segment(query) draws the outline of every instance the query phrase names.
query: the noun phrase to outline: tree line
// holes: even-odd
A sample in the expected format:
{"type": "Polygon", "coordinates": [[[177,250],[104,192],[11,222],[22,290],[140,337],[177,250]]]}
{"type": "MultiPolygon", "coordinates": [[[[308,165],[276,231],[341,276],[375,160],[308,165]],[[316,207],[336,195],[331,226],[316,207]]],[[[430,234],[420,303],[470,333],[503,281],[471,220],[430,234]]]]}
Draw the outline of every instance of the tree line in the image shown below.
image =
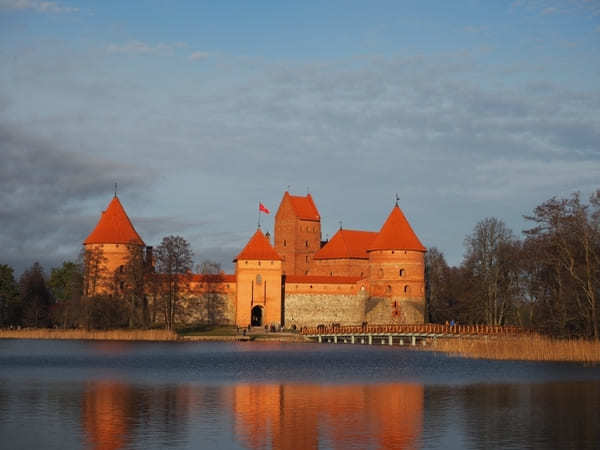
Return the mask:
{"type": "MultiPolygon", "coordinates": [[[[166,236],[156,249],[150,262],[144,252],[144,248],[137,245],[127,245],[127,255],[123,265],[112,275],[107,270],[107,259],[100,247],[82,251],[77,262],[65,261],[60,267],[52,268],[48,277],[43,268],[37,261],[16,280],[13,268],[0,263],[0,327],[27,327],[44,328],[49,327],[99,329],[124,328],[149,328],[159,324],[168,329],[174,329],[177,309],[192,270],[193,253],[188,242],[182,236],[166,236]]],[[[206,260],[198,269],[203,273],[220,274],[220,265],[206,260]]]]}
{"type": "Polygon", "coordinates": [[[441,323],[456,321],[467,324],[482,323],[493,325],[515,325],[534,329],[546,334],[563,337],[585,337],[599,339],[600,298],[600,189],[584,201],[578,192],[566,198],[553,198],[537,206],[531,215],[525,216],[531,226],[523,231],[524,238],[520,239],[498,218],[486,218],[477,223],[464,242],[465,252],[463,260],[458,267],[448,266],[442,253],[436,248],[430,248],[426,255],[426,277],[427,315],[430,322],[441,323]]]}

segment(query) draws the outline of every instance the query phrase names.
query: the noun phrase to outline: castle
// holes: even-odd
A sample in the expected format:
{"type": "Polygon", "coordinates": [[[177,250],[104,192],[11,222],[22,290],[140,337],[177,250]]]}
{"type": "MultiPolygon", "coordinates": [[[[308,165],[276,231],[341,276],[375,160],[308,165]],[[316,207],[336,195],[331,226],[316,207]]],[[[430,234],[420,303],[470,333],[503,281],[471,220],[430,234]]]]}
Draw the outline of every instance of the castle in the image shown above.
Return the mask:
{"type": "MultiPolygon", "coordinates": [[[[321,241],[321,217],[311,195],[297,196],[285,192],[276,214],[273,241],[259,227],[235,259],[235,273],[214,275],[191,274],[185,277],[185,289],[177,311],[177,323],[212,323],[259,326],[272,325],[294,328],[324,324],[359,325],[364,324],[423,323],[425,302],[424,257],[426,251],[396,202],[379,231],[339,229],[329,241],[321,241]]],[[[152,266],[152,247],[147,247],[133,226],[116,194],[83,244],[87,253],[102,252],[102,264],[89,258],[86,265],[95,264],[104,275],[98,285],[86,283],[87,294],[108,293],[123,287],[123,281],[115,283],[129,257],[132,247],[145,254],[146,263],[152,266]]],[[[159,302],[160,290],[145,288],[147,301],[156,307],[159,302]]],[[[156,279],[160,275],[151,272],[148,276],[156,279]]],[[[95,268],[85,267],[88,274],[95,268]]]]}

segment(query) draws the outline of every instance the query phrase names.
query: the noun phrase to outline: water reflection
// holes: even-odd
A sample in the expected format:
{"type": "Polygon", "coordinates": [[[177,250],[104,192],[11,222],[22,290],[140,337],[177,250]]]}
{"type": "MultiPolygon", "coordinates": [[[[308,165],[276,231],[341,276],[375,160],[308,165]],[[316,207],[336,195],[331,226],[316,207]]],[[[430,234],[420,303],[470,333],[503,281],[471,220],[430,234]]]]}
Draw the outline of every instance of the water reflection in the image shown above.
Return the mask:
{"type": "Polygon", "coordinates": [[[269,448],[292,448],[315,449],[323,446],[333,448],[412,448],[421,432],[423,416],[423,386],[412,384],[356,385],[341,386],[331,385],[258,385],[246,384],[233,387],[233,410],[235,414],[235,434],[245,447],[254,449],[269,448]]]}
{"type": "Polygon", "coordinates": [[[132,416],[136,413],[132,399],[132,388],[122,383],[107,381],[88,383],[84,394],[83,411],[83,424],[86,431],[87,442],[94,448],[100,450],[112,450],[122,448],[126,441],[126,437],[131,430],[133,420],[132,416]]]}
{"type": "MultiPolygon", "coordinates": [[[[123,448],[147,431],[140,430],[153,423],[154,444],[160,441],[171,446],[176,442],[185,443],[185,430],[205,413],[221,409],[222,416],[229,416],[233,425],[234,437],[238,444],[248,449],[279,448],[411,448],[415,446],[422,428],[424,391],[422,385],[410,384],[361,385],[325,385],[245,384],[215,387],[185,385],[166,389],[136,387],[113,381],[87,382],[83,397],[82,422],[85,433],[85,441],[90,448],[108,450],[123,448]]],[[[227,420],[223,420],[217,427],[223,427],[227,420]]]]}
{"type": "Polygon", "coordinates": [[[600,437],[600,370],[570,364],[541,364],[453,359],[430,353],[383,348],[316,346],[265,346],[133,344],[5,341],[0,343],[0,448],[80,448],[103,449],[136,448],[153,449],[182,448],[341,448],[598,448],[600,437]]]}

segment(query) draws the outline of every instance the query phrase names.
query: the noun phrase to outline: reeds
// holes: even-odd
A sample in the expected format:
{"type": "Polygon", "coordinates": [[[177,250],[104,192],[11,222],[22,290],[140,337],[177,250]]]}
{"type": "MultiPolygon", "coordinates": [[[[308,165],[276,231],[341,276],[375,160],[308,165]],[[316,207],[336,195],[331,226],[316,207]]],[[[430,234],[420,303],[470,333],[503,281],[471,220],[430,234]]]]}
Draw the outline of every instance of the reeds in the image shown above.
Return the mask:
{"type": "Polygon", "coordinates": [[[0,329],[0,338],[27,339],[65,339],[98,340],[148,341],[173,341],[178,339],[177,333],[167,330],[152,329],[150,330],[124,330],[120,329],[116,330],[87,330],[75,329],[71,330],[55,329],[39,329],[29,328],[17,330],[0,329]]]}
{"type": "Polygon", "coordinates": [[[471,358],[503,360],[557,361],[565,361],[591,363],[600,362],[600,342],[580,339],[554,339],[538,335],[515,337],[487,337],[465,338],[450,338],[434,340],[430,348],[434,350],[471,358]]]}

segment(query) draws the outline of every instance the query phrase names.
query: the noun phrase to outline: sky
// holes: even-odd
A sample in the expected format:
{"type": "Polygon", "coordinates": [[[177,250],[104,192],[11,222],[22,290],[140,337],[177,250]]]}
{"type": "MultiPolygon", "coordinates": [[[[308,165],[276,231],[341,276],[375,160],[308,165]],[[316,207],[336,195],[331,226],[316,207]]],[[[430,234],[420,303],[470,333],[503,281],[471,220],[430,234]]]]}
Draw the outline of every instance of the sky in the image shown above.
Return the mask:
{"type": "Polygon", "coordinates": [[[322,218],[323,238],[331,237],[342,223],[346,229],[379,230],[399,196],[399,204],[425,247],[438,247],[451,265],[459,265],[464,255],[463,241],[478,221],[490,216],[502,219],[517,237],[530,225],[523,217],[544,201],[579,191],[586,197],[600,187],[600,0],[434,1],[178,1],[82,1],[0,0],[0,264],[10,264],[18,274],[37,260],[48,270],[78,256],[82,244],[111,200],[116,182],[120,199],[145,244],[157,246],[165,235],[181,235],[191,244],[196,264],[210,258],[231,272],[232,260],[256,230],[259,200],[273,212],[262,219],[262,230],[273,232],[273,217],[284,192],[313,196],[322,218]]]}

